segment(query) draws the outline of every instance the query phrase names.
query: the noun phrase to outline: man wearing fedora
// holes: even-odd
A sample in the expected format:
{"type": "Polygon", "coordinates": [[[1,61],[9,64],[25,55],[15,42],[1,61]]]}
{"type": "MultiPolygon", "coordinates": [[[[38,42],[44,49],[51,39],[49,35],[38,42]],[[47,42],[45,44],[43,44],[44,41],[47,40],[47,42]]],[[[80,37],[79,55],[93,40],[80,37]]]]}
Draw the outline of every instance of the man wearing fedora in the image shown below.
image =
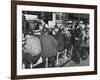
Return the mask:
{"type": "Polygon", "coordinates": [[[27,31],[24,35],[26,36],[24,36],[25,38],[24,43],[25,43],[22,49],[22,59],[23,57],[22,61],[24,62],[22,62],[25,66],[26,69],[31,68],[31,64],[33,64],[37,63],[38,59],[39,61],[41,51],[41,47],[40,40],[37,36],[38,35],[33,34],[39,32],[39,26],[38,22],[39,22],[37,18],[32,18],[31,20],[29,17],[27,21],[29,22],[29,26],[27,27],[29,27],[27,31]]]}
{"type": "Polygon", "coordinates": [[[79,64],[80,62],[81,49],[82,37],[82,33],[80,23],[77,23],[75,26],[75,27],[72,34],[72,42],[73,46],[72,59],[75,63],[79,64]]]}

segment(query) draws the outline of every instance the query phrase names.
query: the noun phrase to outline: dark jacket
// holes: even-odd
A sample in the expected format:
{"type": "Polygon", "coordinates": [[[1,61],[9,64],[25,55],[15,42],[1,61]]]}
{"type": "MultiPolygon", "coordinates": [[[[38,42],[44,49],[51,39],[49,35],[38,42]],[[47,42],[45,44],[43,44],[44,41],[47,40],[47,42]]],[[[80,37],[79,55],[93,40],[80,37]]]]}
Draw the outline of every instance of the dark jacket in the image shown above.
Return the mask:
{"type": "Polygon", "coordinates": [[[63,33],[62,35],[61,31],[58,31],[55,36],[55,38],[57,41],[57,51],[63,51],[64,49],[64,45],[65,43],[63,33]]]}
{"type": "Polygon", "coordinates": [[[56,56],[56,51],[57,43],[54,37],[49,35],[42,35],[40,39],[41,41],[41,48],[42,46],[41,51],[41,56],[44,57],[49,57],[56,56]]]}

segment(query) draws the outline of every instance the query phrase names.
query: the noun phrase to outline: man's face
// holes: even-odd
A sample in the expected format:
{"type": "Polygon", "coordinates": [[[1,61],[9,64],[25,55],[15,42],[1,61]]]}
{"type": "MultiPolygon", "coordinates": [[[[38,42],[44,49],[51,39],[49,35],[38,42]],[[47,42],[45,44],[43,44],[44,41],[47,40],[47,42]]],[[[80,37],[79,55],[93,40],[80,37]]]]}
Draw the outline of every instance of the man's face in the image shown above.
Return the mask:
{"type": "Polygon", "coordinates": [[[34,29],[37,25],[38,24],[37,21],[33,21],[29,23],[29,25],[30,29],[34,29]]]}

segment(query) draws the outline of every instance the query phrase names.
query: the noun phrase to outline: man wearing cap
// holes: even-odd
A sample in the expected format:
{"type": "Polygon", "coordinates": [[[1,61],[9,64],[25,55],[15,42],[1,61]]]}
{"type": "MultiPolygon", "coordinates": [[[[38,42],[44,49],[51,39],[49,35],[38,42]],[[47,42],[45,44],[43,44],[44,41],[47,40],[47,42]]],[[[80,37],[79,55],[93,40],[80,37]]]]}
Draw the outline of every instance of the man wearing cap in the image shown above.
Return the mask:
{"type": "Polygon", "coordinates": [[[46,58],[48,58],[48,62],[50,67],[55,67],[55,63],[56,51],[57,43],[54,37],[50,35],[48,35],[48,30],[49,32],[48,28],[44,27],[43,26],[42,32],[43,30],[43,36],[42,34],[40,39],[41,41],[41,48],[42,46],[41,50],[41,52],[42,50],[41,55],[43,59],[43,63],[45,67],[46,62],[46,58]]]}

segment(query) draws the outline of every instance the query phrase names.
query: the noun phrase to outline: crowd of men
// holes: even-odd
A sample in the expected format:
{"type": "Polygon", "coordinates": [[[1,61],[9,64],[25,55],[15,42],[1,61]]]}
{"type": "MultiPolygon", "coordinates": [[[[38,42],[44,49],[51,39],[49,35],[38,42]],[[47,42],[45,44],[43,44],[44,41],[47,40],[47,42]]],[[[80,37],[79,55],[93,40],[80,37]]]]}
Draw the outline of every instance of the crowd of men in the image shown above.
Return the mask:
{"type": "Polygon", "coordinates": [[[25,66],[26,69],[31,67],[29,66],[32,64],[38,63],[37,62],[40,58],[41,57],[43,61],[44,66],[45,68],[46,60],[47,58],[48,60],[48,65],[51,67],[55,67],[57,55],[60,52],[62,55],[66,53],[65,57],[70,57],[73,62],[74,60],[75,64],[79,64],[81,59],[84,60],[88,59],[89,55],[89,23],[85,23],[81,20],[79,21],[75,21],[75,22],[71,20],[66,21],[66,24],[64,24],[60,25],[60,26],[56,23],[53,28],[49,28],[49,25],[44,22],[43,20],[35,19],[34,20],[30,20],[29,19],[28,24],[29,22],[28,27],[27,29],[23,31],[22,38],[22,53],[23,55],[22,62],[25,66]]]}

